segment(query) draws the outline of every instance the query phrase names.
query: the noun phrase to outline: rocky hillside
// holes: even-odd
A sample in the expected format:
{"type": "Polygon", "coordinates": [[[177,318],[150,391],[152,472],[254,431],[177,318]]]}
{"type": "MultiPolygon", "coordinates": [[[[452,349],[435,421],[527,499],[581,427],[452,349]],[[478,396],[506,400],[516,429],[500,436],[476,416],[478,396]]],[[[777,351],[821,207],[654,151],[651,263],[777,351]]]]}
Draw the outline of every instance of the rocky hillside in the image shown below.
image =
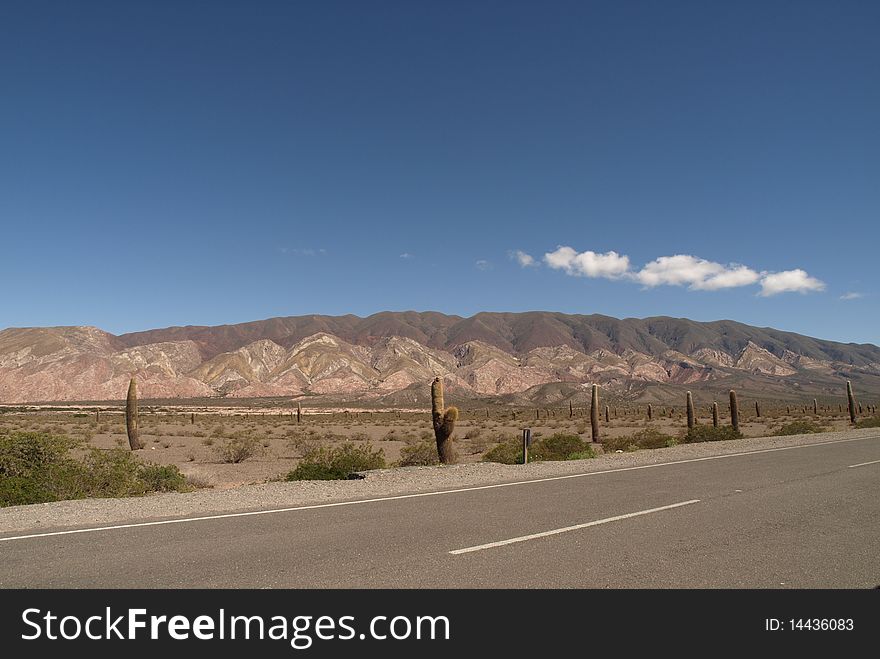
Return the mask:
{"type": "Polygon", "coordinates": [[[426,383],[437,373],[445,378],[451,394],[459,398],[498,396],[513,403],[539,400],[552,390],[554,398],[577,397],[586,385],[597,382],[610,392],[633,398],[650,397],[662,384],[674,391],[679,385],[712,390],[736,386],[767,392],[781,398],[839,394],[841,378],[853,379],[864,392],[880,392],[880,349],[873,345],[844,344],[728,321],[706,323],[663,317],[621,320],[605,316],[550,313],[481,313],[467,319],[433,312],[386,312],[367,317],[301,316],[214,327],[175,327],[115,336],[92,327],[13,328],[0,331],[0,403],[121,399],[132,375],[137,376],[143,398],[266,397],[318,396],[336,400],[368,400],[401,404],[422,402],[426,383]]]}

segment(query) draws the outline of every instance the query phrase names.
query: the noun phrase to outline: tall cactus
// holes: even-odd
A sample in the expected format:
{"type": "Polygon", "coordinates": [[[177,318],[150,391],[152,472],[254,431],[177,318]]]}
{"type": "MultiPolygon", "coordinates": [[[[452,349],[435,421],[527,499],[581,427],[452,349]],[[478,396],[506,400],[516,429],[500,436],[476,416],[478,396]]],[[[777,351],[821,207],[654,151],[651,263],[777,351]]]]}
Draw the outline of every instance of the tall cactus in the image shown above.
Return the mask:
{"type": "Polygon", "coordinates": [[[648,421],[652,420],[653,413],[652,406],[651,404],[648,404],[647,409],[647,417],[648,421]]]}
{"type": "Polygon", "coordinates": [[[599,417],[599,391],[597,383],[592,385],[590,417],[591,423],[591,438],[593,442],[600,442],[599,417]]]}
{"type": "Polygon", "coordinates": [[[143,449],[144,446],[140,439],[138,425],[138,410],[137,391],[136,380],[131,378],[127,396],[125,417],[127,434],[131,450],[143,449]]]}
{"type": "Polygon", "coordinates": [[[851,383],[848,379],[847,383],[847,393],[849,413],[851,423],[855,424],[857,420],[856,411],[856,405],[852,387],[851,383]]]}
{"type": "Polygon", "coordinates": [[[443,383],[441,377],[435,377],[431,387],[432,419],[434,429],[439,460],[441,464],[451,464],[455,462],[455,454],[452,440],[452,436],[459,413],[456,407],[445,408],[443,388],[443,383]]]}
{"type": "Polygon", "coordinates": [[[190,419],[191,426],[192,425],[194,425],[195,421],[195,416],[194,412],[191,412],[190,419]]]}
{"type": "Polygon", "coordinates": [[[687,426],[689,430],[694,428],[695,419],[693,401],[692,394],[689,390],[686,393],[686,402],[687,422],[687,426]]]}
{"type": "Polygon", "coordinates": [[[302,412],[301,403],[297,402],[297,410],[296,414],[297,418],[297,423],[301,423],[302,419],[302,412]]]}
{"type": "Polygon", "coordinates": [[[719,424],[719,413],[718,406],[717,402],[713,401],[712,408],[713,428],[717,428],[719,424]]]}
{"type": "Polygon", "coordinates": [[[760,406],[758,401],[756,399],[755,404],[756,417],[760,418],[761,416],[761,411],[760,406]]]}
{"type": "Polygon", "coordinates": [[[574,414],[573,409],[573,405],[571,399],[569,402],[569,418],[572,418],[574,414]]]}
{"type": "Polygon", "coordinates": [[[605,410],[604,414],[605,420],[606,423],[610,423],[609,405],[605,405],[605,410]]]}
{"type": "Polygon", "coordinates": [[[731,389],[729,393],[731,424],[734,430],[738,432],[739,430],[738,402],[735,390],[731,389]]]}
{"type": "Polygon", "coordinates": [[[818,415],[818,406],[817,399],[814,398],[813,401],[813,413],[814,415],[818,415]]]}

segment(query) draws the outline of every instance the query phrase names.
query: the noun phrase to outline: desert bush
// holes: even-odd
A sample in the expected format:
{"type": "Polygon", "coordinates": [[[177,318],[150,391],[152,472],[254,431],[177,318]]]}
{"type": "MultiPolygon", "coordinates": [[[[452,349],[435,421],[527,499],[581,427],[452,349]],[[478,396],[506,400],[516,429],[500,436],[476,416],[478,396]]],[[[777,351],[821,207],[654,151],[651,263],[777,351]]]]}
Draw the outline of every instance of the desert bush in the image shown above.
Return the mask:
{"type": "Polygon", "coordinates": [[[505,464],[522,464],[522,439],[515,437],[514,438],[505,440],[484,454],[482,460],[488,462],[495,462],[505,464]]]}
{"type": "Polygon", "coordinates": [[[545,438],[541,438],[532,444],[529,451],[530,459],[550,461],[567,460],[575,453],[582,453],[592,449],[589,444],[577,435],[573,434],[556,433],[545,438]]]}
{"type": "Polygon", "coordinates": [[[652,449],[672,446],[678,443],[674,437],[664,434],[653,428],[647,428],[631,435],[618,437],[608,437],[603,440],[603,449],[606,453],[620,450],[627,451],[633,451],[641,449],[652,449]]]}
{"type": "Polygon", "coordinates": [[[401,456],[394,466],[426,466],[439,464],[437,449],[435,442],[423,441],[405,446],[401,450],[401,456]]]}
{"type": "Polygon", "coordinates": [[[464,434],[464,439],[474,439],[480,436],[482,432],[482,428],[471,428],[464,434]]]}
{"type": "Polygon", "coordinates": [[[347,479],[351,473],[360,471],[383,468],[386,464],[383,450],[379,449],[374,451],[370,444],[356,445],[352,443],[346,443],[336,448],[320,447],[314,448],[307,452],[295,469],[288,473],[287,480],[336,480],[347,479]]]}
{"type": "Polygon", "coordinates": [[[785,424],[772,433],[777,436],[806,434],[826,432],[827,428],[808,420],[801,420],[785,424]]]}
{"type": "Polygon", "coordinates": [[[570,454],[565,460],[574,460],[591,459],[596,457],[594,450],[588,446],[586,450],[570,454]]]}
{"type": "Polygon", "coordinates": [[[237,464],[255,456],[262,451],[262,447],[260,443],[257,439],[249,437],[237,437],[223,442],[216,450],[221,461],[225,463],[237,464]]]}
{"type": "Polygon", "coordinates": [[[112,497],[135,496],[157,491],[182,491],[188,489],[185,480],[176,467],[146,464],[128,450],[116,449],[107,450],[91,449],[79,460],[72,458],[69,451],[79,445],[67,438],[35,433],[13,433],[0,436],[0,506],[20,505],[70,499],[93,497],[112,497]]]}
{"type": "MultiPolygon", "coordinates": [[[[529,450],[529,461],[553,461],[591,458],[596,456],[591,446],[577,435],[557,433],[548,437],[534,440],[529,450]]],[[[522,464],[522,438],[512,438],[498,445],[483,455],[483,460],[486,461],[507,464],[522,464]]]]}
{"type": "Polygon", "coordinates": [[[856,428],[875,428],[880,427],[880,417],[875,416],[858,421],[855,425],[856,428]]]}
{"type": "Polygon", "coordinates": [[[75,441],[65,437],[56,436],[33,432],[17,432],[0,436],[0,477],[29,477],[34,473],[45,469],[64,460],[70,450],[79,444],[75,441]]]}
{"type": "Polygon", "coordinates": [[[215,481],[213,476],[206,474],[188,474],[186,478],[187,485],[192,488],[199,489],[204,489],[213,488],[215,484],[215,481]]]}
{"type": "Polygon", "coordinates": [[[716,428],[709,425],[696,425],[681,436],[680,442],[687,443],[714,441],[721,441],[737,439],[741,439],[745,436],[731,426],[720,426],[716,428]]]}
{"type": "Polygon", "coordinates": [[[144,483],[148,492],[164,492],[183,491],[187,489],[188,480],[183,476],[175,465],[144,465],[140,468],[139,477],[144,483]]]}

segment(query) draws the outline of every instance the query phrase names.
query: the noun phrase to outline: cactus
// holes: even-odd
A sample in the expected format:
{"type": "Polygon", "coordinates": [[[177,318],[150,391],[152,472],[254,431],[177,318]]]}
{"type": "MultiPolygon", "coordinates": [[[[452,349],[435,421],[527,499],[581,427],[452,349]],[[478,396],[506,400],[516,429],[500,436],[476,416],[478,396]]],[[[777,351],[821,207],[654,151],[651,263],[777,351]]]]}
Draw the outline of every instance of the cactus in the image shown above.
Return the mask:
{"type": "Polygon", "coordinates": [[[856,409],[854,396],[852,386],[850,381],[847,381],[847,390],[848,406],[851,424],[855,424],[857,420],[856,413],[856,409]]]}
{"type": "Polygon", "coordinates": [[[755,404],[756,417],[760,418],[761,416],[761,411],[760,406],[758,401],[756,399],[755,404]]]}
{"type": "Polygon", "coordinates": [[[571,399],[569,402],[569,418],[572,418],[574,413],[573,412],[573,407],[571,399]]]}
{"type": "Polygon", "coordinates": [[[296,414],[297,418],[297,423],[301,423],[302,419],[302,412],[301,403],[297,402],[297,410],[296,414]]]}
{"type": "Polygon", "coordinates": [[[592,384],[591,401],[590,417],[591,423],[591,438],[593,442],[600,442],[599,419],[599,393],[597,384],[592,384]]]}
{"type": "Polygon", "coordinates": [[[818,415],[818,406],[817,401],[814,397],[813,402],[813,413],[814,415],[818,415]]]}
{"type": "Polygon", "coordinates": [[[687,390],[686,395],[687,424],[688,429],[693,429],[695,421],[694,417],[694,413],[693,400],[691,392],[687,390]]]}
{"type": "Polygon", "coordinates": [[[719,413],[718,406],[717,402],[713,401],[712,408],[713,427],[716,428],[719,426],[719,413]]]}
{"type": "Polygon", "coordinates": [[[191,412],[190,419],[191,425],[194,425],[195,421],[195,416],[194,412],[191,412]]]}
{"type": "Polygon", "coordinates": [[[648,404],[647,409],[647,416],[648,422],[652,420],[653,413],[651,404],[648,404]]]}
{"type": "Polygon", "coordinates": [[[735,390],[731,389],[729,393],[731,424],[735,431],[739,431],[739,426],[738,407],[737,396],[735,390]]]}
{"type": "Polygon", "coordinates": [[[96,423],[100,423],[100,410],[96,410],[95,415],[95,421],[96,423]]]}
{"type": "Polygon", "coordinates": [[[432,419],[435,435],[439,460],[441,464],[451,464],[455,462],[455,455],[451,437],[454,431],[455,425],[459,415],[458,409],[454,407],[445,408],[442,379],[436,376],[431,387],[432,419]]]}
{"type": "Polygon", "coordinates": [[[607,404],[605,407],[605,421],[606,423],[610,423],[609,407],[607,404]]]}
{"type": "Polygon", "coordinates": [[[138,420],[137,388],[135,379],[131,378],[127,396],[125,417],[127,433],[131,451],[145,448],[139,437],[138,420]]]}

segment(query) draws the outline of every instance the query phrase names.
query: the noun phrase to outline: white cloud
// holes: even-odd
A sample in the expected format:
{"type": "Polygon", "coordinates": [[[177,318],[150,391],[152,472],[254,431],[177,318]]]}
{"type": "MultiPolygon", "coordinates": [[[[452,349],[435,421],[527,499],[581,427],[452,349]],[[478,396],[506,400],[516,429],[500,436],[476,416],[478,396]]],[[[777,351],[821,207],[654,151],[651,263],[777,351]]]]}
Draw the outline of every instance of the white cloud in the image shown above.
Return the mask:
{"type": "Polygon", "coordinates": [[[564,270],[568,275],[615,279],[625,276],[629,271],[629,257],[613,251],[605,253],[597,253],[589,250],[579,253],[569,246],[560,246],[553,252],[544,254],[544,262],[551,268],[564,270]]]}
{"type": "MultiPolygon", "coordinates": [[[[583,276],[592,278],[625,279],[639,283],[648,288],[664,285],[685,286],[690,290],[709,291],[742,287],[760,284],[759,296],[766,297],[786,292],[798,292],[803,293],[825,290],[825,283],[800,269],[779,272],[759,271],[739,263],[723,264],[687,254],[657,257],[638,270],[631,268],[629,257],[613,251],[598,253],[591,251],[580,252],[569,246],[559,246],[555,251],[544,254],[543,260],[550,268],[560,270],[571,276],[583,276]]],[[[537,264],[528,254],[518,250],[508,254],[523,266],[537,264]]],[[[848,293],[840,299],[854,299],[863,295],[857,293],[848,293]]]]}
{"type": "Polygon", "coordinates": [[[400,254],[399,257],[406,260],[413,259],[414,255],[410,253],[406,252],[400,254]]]}
{"type": "Polygon", "coordinates": [[[811,276],[801,268],[792,270],[766,274],[761,278],[761,290],[759,295],[766,297],[785,292],[797,292],[804,293],[812,291],[820,291],[825,289],[825,283],[811,276]]]}
{"type": "Polygon", "coordinates": [[[484,271],[492,269],[492,265],[489,261],[480,259],[475,262],[475,267],[480,270],[484,271]]]}
{"type": "Polygon", "coordinates": [[[725,265],[690,255],[676,255],[660,257],[648,263],[632,277],[647,287],[654,287],[660,285],[685,285],[694,290],[716,290],[751,285],[759,280],[760,274],[745,266],[737,264],[725,265]]]}
{"type": "Polygon", "coordinates": [[[522,267],[531,267],[539,265],[537,261],[530,255],[521,250],[516,250],[508,252],[509,257],[514,260],[522,267]]]}
{"type": "Polygon", "coordinates": [[[854,292],[848,292],[842,295],[841,295],[839,299],[844,300],[851,300],[858,299],[864,297],[864,293],[854,292]]]}

